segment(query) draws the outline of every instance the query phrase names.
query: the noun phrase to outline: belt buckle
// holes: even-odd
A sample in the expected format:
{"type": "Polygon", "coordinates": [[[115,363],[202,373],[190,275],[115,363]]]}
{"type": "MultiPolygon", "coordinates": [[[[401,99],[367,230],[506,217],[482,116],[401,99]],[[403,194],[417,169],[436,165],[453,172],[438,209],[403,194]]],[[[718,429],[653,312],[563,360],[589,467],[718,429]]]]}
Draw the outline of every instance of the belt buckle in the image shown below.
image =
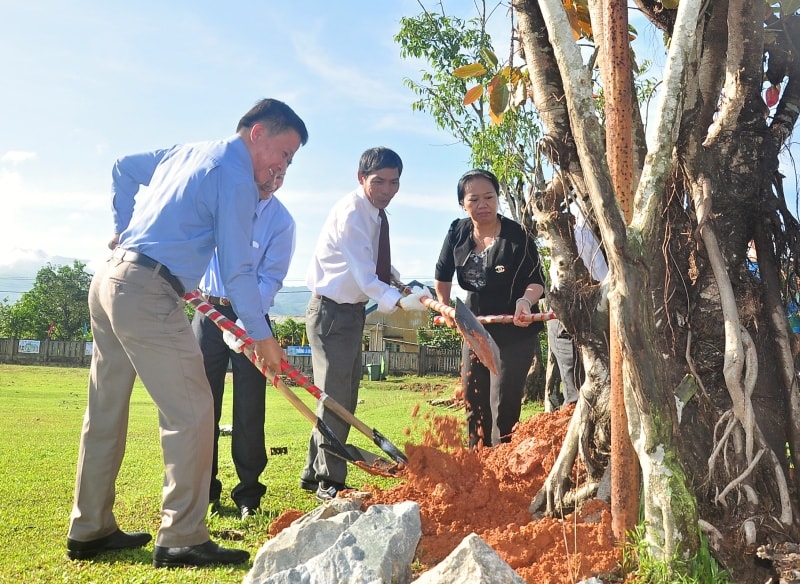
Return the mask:
{"type": "Polygon", "coordinates": [[[220,297],[219,299],[220,305],[227,307],[231,306],[231,304],[230,300],[226,297],[220,297]]]}

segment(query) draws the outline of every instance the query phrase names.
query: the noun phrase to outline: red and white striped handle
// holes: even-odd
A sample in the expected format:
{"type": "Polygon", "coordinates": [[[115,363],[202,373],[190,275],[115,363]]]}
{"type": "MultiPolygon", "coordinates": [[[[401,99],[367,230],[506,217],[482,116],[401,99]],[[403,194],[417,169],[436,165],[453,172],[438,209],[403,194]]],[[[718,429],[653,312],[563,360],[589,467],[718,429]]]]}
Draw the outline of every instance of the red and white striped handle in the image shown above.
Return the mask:
{"type": "MultiPolygon", "coordinates": [[[[506,324],[513,323],[513,315],[507,314],[503,314],[501,315],[491,315],[477,316],[478,321],[483,324],[506,324]]],[[[552,320],[557,318],[555,314],[551,311],[547,312],[541,313],[532,313],[529,315],[525,315],[522,320],[529,322],[538,322],[552,320]]],[[[445,325],[445,319],[441,316],[434,316],[434,325],[445,325]]]]}

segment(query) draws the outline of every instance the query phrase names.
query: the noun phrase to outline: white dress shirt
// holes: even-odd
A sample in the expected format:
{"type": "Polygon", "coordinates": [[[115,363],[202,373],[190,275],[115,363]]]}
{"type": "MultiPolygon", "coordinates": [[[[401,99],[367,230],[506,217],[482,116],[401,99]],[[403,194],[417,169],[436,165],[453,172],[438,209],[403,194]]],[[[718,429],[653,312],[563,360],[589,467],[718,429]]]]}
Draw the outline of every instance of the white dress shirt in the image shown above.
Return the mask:
{"type": "MultiPolygon", "coordinates": [[[[377,252],[380,223],[378,211],[365,196],[364,189],[360,187],[337,202],[329,214],[321,231],[307,274],[306,283],[313,294],[326,297],[338,303],[355,303],[366,302],[370,299],[375,301],[380,312],[393,312],[401,295],[397,289],[379,280],[376,274],[377,252]]],[[[399,278],[397,271],[392,267],[393,277],[399,278]]]]}
{"type": "MultiPolygon", "coordinates": [[[[585,217],[580,207],[573,201],[570,205],[570,211],[575,218],[574,234],[578,253],[589,271],[592,278],[600,282],[604,280],[608,272],[608,268],[598,242],[591,230],[586,224],[585,217]]],[[[551,281],[551,289],[557,289],[559,285],[556,262],[552,262],[549,273],[551,281]]]]}

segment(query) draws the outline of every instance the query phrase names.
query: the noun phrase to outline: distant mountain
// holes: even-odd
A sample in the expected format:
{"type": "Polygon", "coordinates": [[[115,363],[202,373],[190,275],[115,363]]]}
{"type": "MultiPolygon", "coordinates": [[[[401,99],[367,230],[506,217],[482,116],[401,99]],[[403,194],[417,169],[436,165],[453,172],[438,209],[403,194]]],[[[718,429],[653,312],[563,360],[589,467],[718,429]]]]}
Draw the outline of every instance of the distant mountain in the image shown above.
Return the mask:
{"type": "MultiPolygon", "coordinates": [[[[10,305],[17,302],[23,293],[31,289],[34,283],[37,273],[48,261],[54,265],[72,265],[73,259],[45,257],[33,259],[28,262],[20,262],[13,265],[0,265],[0,302],[6,299],[10,305]]],[[[301,287],[285,287],[280,290],[275,300],[275,304],[270,312],[271,317],[303,317],[311,294],[306,286],[301,287]]],[[[88,273],[94,272],[87,268],[88,273]]]]}
{"type": "MultiPolygon", "coordinates": [[[[39,250],[31,250],[13,249],[0,260],[0,302],[6,299],[12,304],[18,300],[24,292],[28,291],[33,285],[38,271],[48,263],[55,265],[72,265],[75,259],[58,256],[50,256],[39,250]]],[[[275,304],[270,311],[270,317],[286,318],[284,317],[303,318],[311,295],[310,290],[305,286],[286,286],[279,291],[275,300],[275,304]]],[[[94,273],[92,262],[82,261],[87,264],[86,272],[94,273]]],[[[408,285],[417,285],[420,283],[415,280],[408,285]]],[[[454,294],[461,290],[454,285],[454,294]]]]}
{"type": "Polygon", "coordinates": [[[270,317],[291,317],[296,318],[305,316],[306,308],[311,296],[310,290],[303,285],[298,287],[285,287],[280,290],[276,296],[274,305],[270,311],[270,317]]]}

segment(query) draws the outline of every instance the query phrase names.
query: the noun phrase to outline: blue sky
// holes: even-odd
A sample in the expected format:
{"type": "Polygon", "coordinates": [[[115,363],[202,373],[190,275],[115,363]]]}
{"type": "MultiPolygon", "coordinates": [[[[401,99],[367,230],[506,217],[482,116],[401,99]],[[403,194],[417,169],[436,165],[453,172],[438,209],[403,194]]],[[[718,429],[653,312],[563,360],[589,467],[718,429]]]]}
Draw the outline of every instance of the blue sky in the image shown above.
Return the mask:
{"type": "MultiPolygon", "coordinates": [[[[383,145],[396,149],[405,162],[400,191],[389,208],[394,262],[404,279],[432,279],[436,259],[449,222],[460,214],[455,195],[456,180],[468,167],[468,151],[436,127],[428,115],[410,110],[414,95],[402,84],[405,77],[417,78],[422,63],[403,60],[393,38],[399,29],[399,17],[419,14],[419,4],[411,0],[319,2],[315,1],[217,2],[199,1],[107,3],[79,1],[70,3],[33,1],[25,3],[4,3],[0,31],[0,74],[5,81],[0,97],[0,189],[4,210],[0,218],[0,269],[80,259],[91,266],[108,255],[106,244],[112,233],[109,192],[111,165],[120,155],[165,147],[182,142],[218,139],[231,135],[240,116],[263,96],[285,100],[305,119],[310,135],[309,143],[299,151],[279,195],[298,223],[297,251],[285,285],[302,285],[315,240],[328,210],[336,200],[355,187],[358,156],[368,147],[383,145]]],[[[475,13],[471,0],[447,1],[448,12],[469,17],[475,13]]],[[[0,289],[27,288],[32,281],[0,285],[0,289]]]]}
{"type": "MultiPolygon", "coordinates": [[[[305,119],[311,136],[308,145],[300,149],[279,195],[298,223],[297,249],[285,285],[302,285],[316,237],[332,203],[355,187],[358,156],[368,147],[383,145],[397,150],[405,164],[400,192],[389,207],[394,265],[405,280],[432,280],[435,262],[449,223],[462,214],[456,203],[455,183],[468,166],[468,150],[437,129],[428,114],[410,110],[414,97],[403,78],[418,79],[423,63],[402,59],[395,38],[401,17],[420,13],[417,0],[266,0],[261,2],[189,0],[100,3],[81,0],[69,3],[33,0],[23,3],[0,0],[0,77],[5,81],[0,96],[0,189],[0,297],[18,298],[7,291],[29,289],[36,271],[47,261],[69,265],[74,257],[88,263],[90,269],[108,255],[106,244],[112,234],[109,188],[112,163],[119,156],[185,142],[220,139],[231,135],[240,116],[263,96],[285,100],[305,119]]],[[[508,21],[504,7],[495,11],[489,26],[497,47],[507,46],[508,21]]],[[[444,0],[447,13],[465,18],[476,15],[473,0],[444,0]]],[[[638,22],[631,20],[639,30],[639,47],[660,46],[660,35],[638,22]]],[[[796,192],[796,172],[786,163],[787,192],[796,192]]],[[[655,66],[664,65],[660,50],[655,66]]]]}

